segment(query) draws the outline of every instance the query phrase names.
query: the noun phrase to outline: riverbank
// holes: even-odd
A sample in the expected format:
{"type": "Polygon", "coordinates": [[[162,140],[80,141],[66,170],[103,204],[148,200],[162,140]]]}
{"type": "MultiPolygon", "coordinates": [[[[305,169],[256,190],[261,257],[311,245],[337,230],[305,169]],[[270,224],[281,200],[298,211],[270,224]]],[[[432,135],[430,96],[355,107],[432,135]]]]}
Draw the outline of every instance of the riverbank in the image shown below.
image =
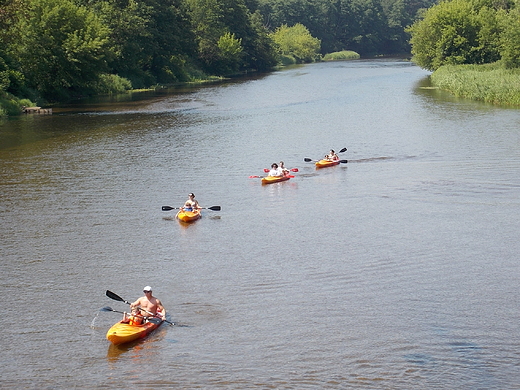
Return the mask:
{"type": "Polygon", "coordinates": [[[504,106],[520,107],[520,69],[505,69],[498,63],[493,64],[475,65],[449,65],[443,66],[436,70],[431,76],[432,85],[442,90],[444,90],[456,96],[504,106]]]}

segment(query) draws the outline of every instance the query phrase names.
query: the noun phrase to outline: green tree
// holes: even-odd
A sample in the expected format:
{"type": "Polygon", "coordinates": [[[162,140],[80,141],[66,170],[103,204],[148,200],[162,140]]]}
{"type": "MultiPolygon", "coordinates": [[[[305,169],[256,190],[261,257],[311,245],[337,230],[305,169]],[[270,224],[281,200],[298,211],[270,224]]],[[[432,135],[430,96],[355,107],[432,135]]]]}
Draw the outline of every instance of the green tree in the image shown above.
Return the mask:
{"type": "Polygon", "coordinates": [[[499,22],[503,30],[500,39],[500,48],[501,58],[504,64],[508,68],[520,68],[520,8],[516,8],[508,12],[502,10],[499,14],[499,22]]]}
{"type": "Polygon", "coordinates": [[[494,12],[484,5],[479,9],[475,9],[474,4],[464,0],[443,1],[425,12],[424,18],[416,22],[407,30],[411,35],[412,52],[414,61],[420,66],[429,70],[434,70],[445,64],[479,64],[493,62],[499,59],[498,43],[499,35],[494,12]]]}
{"type": "Polygon", "coordinates": [[[116,54],[109,63],[112,72],[131,80],[134,87],[139,88],[146,87],[158,83],[171,83],[189,80],[190,59],[194,57],[196,52],[195,37],[184,1],[177,0],[82,0],[92,8],[110,29],[110,42],[116,54]]]}
{"type": "Polygon", "coordinates": [[[246,44],[246,50],[248,50],[249,55],[245,58],[247,62],[245,65],[252,70],[264,71],[271,68],[277,64],[277,55],[274,42],[267,29],[263,24],[263,18],[258,10],[251,15],[251,26],[253,30],[253,34],[246,44]]]}
{"type": "Polygon", "coordinates": [[[235,37],[235,35],[228,32],[221,36],[217,42],[217,46],[219,50],[219,61],[221,65],[223,73],[233,73],[238,71],[242,63],[242,59],[241,59],[243,52],[242,44],[242,40],[235,37]]]}
{"type": "Polygon", "coordinates": [[[251,13],[248,7],[255,7],[255,2],[249,1],[247,6],[244,0],[187,0],[198,46],[198,57],[206,71],[219,75],[232,73],[241,70],[255,69],[264,70],[274,65],[274,50],[267,32],[261,24],[259,16],[251,13]],[[234,54],[230,64],[229,44],[232,43],[233,51],[237,51],[237,42],[240,42],[241,50],[240,55],[234,54]]]}
{"type": "Polygon", "coordinates": [[[26,7],[23,0],[0,0],[0,7],[0,93],[5,92],[9,92],[22,95],[24,80],[23,75],[19,70],[12,52],[12,48],[16,48],[19,43],[19,36],[20,30],[18,26],[20,18],[23,18],[26,7]]]}
{"type": "Polygon", "coordinates": [[[80,95],[91,92],[92,85],[99,81],[100,75],[107,70],[107,60],[112,54],[109,49],[109,29],[104,26],[96,15],[85,7],[77,7],[71,0],[31,0],[28,4],[28,18],[20,20],[20,41],[16,44],[17,59],[30,87],[37,89],[45,98],[53,100],[65,98],[72,95],[80,95]]]}
{"type": "Polygon", "coordinates": [[[320,40],[311,36],[308,29],[303,25],[298,23],[291,27],[284,25],[280,26],[273,34],[273,39],[278,48],[280,54],[286,56],[292,56],[296,58],[298,63],[311,62],[317,60],[320,56],[320,40]]]}

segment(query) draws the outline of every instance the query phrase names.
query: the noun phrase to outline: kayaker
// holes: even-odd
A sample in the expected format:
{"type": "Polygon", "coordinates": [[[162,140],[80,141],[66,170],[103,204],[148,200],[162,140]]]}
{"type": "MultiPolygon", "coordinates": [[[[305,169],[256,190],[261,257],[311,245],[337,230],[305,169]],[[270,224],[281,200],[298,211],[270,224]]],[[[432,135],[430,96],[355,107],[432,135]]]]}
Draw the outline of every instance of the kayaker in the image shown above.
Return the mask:
{"type": "Polygon", "coordinates": [[[194,199],[195,197],[196,196],[192,193],[191,193],[187,196],[189,197],[182,208],[185,211],[191,211],[196,210],[201,208],[198,203],[198,201],[194,199]]]}
{"type": "Polygon", "coordinates": [[[276,163],[273,163],[271,166],[271,170],[269,171],[268,176],[277,177],[283,176],[283,172],[282,171],[276,163]]]}
{"type": "Polygon", "coordinates": [[[166,317],[166,310],[163,306],[160,300],[152,295],[152,289],[150,286],[146,286],[142,289],[145,295],[137,300],[130,305],[132,309],[136,308],[140,308],[141,315],[145,316],[150,315],[156,315],[159,311],[163,321],[166,317]]]}
{"type": "Polygon", "coordinates": [[[328,155],[325,156],[325,159],[331,161],[335,161],[339,160],[339,156],[335,153],[335,151],[331,149],[328,155]]]}
{"type": "Polygon", "coordinates": [[[283,176],[285,176],[289,175],[290,171],[286,168],[285,169],[284,162],[282,161],[280,161],[280,163],[279,167],[281,171],[283,176]]]}
{"type": "Polygon", "coordinates": [[[121,322],[128,323],[131,325],[139,325],[143,324],[145,318],[141,315],[138,307],[134,307],[129,315],[125,312],[123,317],[123,321],[121,322]]]}

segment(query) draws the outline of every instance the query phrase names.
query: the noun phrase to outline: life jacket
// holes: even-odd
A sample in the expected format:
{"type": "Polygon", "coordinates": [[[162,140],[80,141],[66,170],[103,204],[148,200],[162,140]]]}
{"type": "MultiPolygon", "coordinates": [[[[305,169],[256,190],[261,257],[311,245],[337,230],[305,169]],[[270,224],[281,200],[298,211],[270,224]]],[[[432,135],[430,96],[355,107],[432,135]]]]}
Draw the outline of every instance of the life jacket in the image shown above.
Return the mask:
{"type": "Polygon", "coordinates": [[[143,321],[143,318],[139,316],[135,316],[133,315],[129,317],[129,324],[132,325],[142,325],[143,321]]]}

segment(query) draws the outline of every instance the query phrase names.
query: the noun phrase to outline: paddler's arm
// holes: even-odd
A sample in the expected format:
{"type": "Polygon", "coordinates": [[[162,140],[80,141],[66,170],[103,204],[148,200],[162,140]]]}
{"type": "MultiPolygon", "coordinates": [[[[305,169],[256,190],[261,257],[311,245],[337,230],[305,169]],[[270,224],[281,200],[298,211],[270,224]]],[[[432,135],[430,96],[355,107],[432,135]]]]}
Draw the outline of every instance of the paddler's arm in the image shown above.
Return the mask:
{"type": "Polygon", "coordinates": [[[138,306],[140,305],[140,298],[134,302],[130,304],[130,308],[133,309],[138,306]]]}
{"type": "Polygon", "coordinates": [[[157,308],[161,311],[162,315],[162,319],[165,320],[166,318],[166,310],[162,304],[160,300],[157,300],[157,308]]]}

